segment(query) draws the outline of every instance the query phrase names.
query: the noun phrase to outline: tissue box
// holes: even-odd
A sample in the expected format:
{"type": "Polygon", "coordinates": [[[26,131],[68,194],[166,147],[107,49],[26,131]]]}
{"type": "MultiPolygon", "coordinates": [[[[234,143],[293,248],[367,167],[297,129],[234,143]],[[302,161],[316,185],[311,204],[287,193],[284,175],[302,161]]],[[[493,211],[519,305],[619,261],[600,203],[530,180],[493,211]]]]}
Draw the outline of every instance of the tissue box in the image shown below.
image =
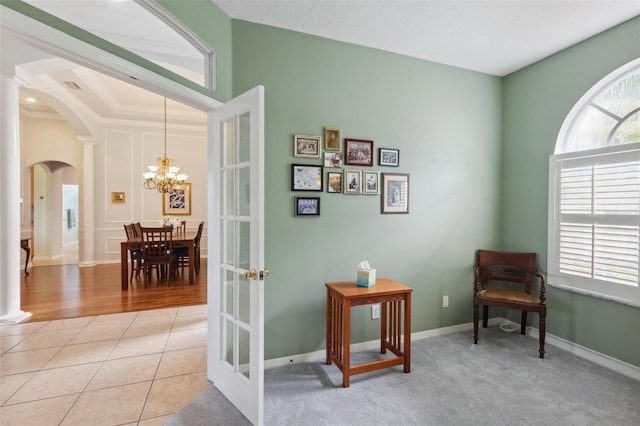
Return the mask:
{"type": "Polygon", "coordinates": [[[357,286],[362,287],[371,287],[375,285],[376,281],[376,270],[375,269],[371,270],[357,270],[357,286]]]}

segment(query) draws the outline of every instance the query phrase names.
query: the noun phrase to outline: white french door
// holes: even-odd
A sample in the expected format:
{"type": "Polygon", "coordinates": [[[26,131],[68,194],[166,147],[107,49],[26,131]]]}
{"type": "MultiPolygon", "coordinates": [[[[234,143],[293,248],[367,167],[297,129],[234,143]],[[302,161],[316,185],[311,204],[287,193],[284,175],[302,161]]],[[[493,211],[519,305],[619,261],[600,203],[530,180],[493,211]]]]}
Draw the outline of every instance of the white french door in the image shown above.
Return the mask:
{"type": "Polygon", "coordinates": [[[264,279],[268,273],[264,265],[264,87],[258,86],[213,110],[212,115],[213,149],[209,149],[209,244],[210,250],[208,279],[208,379],[255,425],[263,425],[264,315],[264,279]]]}

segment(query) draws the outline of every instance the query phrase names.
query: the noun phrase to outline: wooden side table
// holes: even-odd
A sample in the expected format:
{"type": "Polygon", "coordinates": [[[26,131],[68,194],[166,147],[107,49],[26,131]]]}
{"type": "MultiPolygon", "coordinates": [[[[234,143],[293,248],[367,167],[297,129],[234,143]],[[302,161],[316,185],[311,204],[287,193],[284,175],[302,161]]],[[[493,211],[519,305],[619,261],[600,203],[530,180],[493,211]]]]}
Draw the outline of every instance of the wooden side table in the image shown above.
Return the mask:
{"type": "Polygon", "coordinates": [[[358,287],[354,281],[326,283],[327,292],[326,307],[326,364],[330,365],[333,361],[343,374],[343,387],[350,387],[350,376],[386,368],[398,365],[404,365],[404,373],[410,373],[411,309],[411,298],[412,288],[386,278],[378,278],[374,287],[358,287]],[[381,303],[381,316],[380,353],[385,354],[388,348],[396,357],[353,366],[350,365],[350,348],[351,306],[381,303]]]}

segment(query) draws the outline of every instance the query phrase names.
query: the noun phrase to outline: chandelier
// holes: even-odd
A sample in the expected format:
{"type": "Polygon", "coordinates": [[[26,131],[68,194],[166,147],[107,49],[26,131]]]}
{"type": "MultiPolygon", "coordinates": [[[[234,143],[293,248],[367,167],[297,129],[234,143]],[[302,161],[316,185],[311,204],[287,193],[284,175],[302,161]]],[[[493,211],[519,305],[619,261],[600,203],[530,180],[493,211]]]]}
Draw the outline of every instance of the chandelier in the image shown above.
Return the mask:
{"type": "Polygon", "coordinates": [[[167,193],[175,189],[184,189],[184,184],[189,176],[182,174],[178,174],[179,167],[172,166],[174,160],[167,157],[167,101],[165,96],[164,101],[164,156],[157,158],[158,165],[148,165],[149,171],[142,174],[145,180],[144,185],[144,189],[155,189],[161,193],[167,193]]]}

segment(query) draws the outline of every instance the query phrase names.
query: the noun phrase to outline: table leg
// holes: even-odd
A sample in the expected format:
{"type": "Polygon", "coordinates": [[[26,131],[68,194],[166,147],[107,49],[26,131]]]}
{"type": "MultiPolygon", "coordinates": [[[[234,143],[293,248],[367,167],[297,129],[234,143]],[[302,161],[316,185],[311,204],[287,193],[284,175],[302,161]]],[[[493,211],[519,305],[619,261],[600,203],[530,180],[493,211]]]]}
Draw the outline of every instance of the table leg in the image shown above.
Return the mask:
{"type": "Polygon", "coordinates": [[[381,315],[380,319],[381,323],[380,346],[380,353],[385,355],[386,351],[386,347],[385,342],[387,336],[388,314],[388,302],[381,302],[381,315]]]}
{"type": "Polygon", "coordinates": [[[121,242],[121,287],[123,291],[128,290],[128,261],[127,256],[128,252],[127,243],[125,242],[121,242]]]}
{"type": "Polygon", "coordinates": [[[405,305],[404,332],[404,355],[405,359],[404,366],[404,372],[409,374],[410,370],[411,346],[411,292],[407,293],[404,303],[405,305]]]}
{"type": "Polygon", "coordinates": [[[343,344],[343,387],[349,387],[350,385],[350,317],[351,305],[349,300],[345,300],[343,304],[344,318],[344,326],[343,333],[344,337],[343,344]]]}
{"type": "Polygon", "coordinates": [[[22,240],[21,243],[21,247],[26,253],[26,257],[24,271],[25,275],[29,275],[29,273],[27,270],[30,257],[30,247],[28,241],[29,240],[22,240]]]}
{"type": "Polygon", "coordinates": [[[325,312],[325,327],[326,349],[326,365],[331,365],[331,349],[333,345],[332,332],[332,322],[334,313],[332,307],[332,302],[329,289],[327,288],[325,312]]]}

